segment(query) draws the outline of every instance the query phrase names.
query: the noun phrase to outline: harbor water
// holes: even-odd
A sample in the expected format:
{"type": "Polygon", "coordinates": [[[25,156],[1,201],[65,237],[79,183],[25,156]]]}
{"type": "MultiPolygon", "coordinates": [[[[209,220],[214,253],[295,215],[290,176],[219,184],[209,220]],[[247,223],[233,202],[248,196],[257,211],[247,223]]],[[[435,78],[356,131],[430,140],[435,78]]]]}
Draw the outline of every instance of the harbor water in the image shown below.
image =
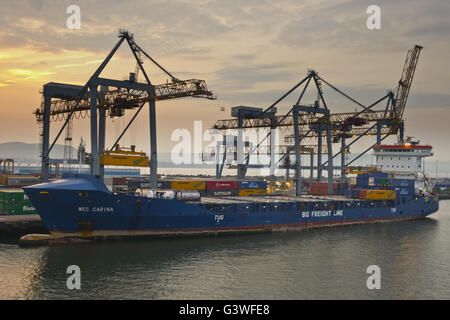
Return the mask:
{"type": "Polygon", "coordinates": [[[315,229],[294,232],[177,239],[152,239],[64,245],[34,248],[19,248],[13,239],[0,242],[0,299],[281,299],[450,299],[450,200],[440,201],[440,210],[428,218],[419,220],[315,229]],[[69,290],[66,283],[68,277],[67,268],[72,265],[79,266],[81,273],[81,289],[69,290]],[[367,268],[372,265],[380,267],[381,288],[369,290],[367,286],[367,268]]]}

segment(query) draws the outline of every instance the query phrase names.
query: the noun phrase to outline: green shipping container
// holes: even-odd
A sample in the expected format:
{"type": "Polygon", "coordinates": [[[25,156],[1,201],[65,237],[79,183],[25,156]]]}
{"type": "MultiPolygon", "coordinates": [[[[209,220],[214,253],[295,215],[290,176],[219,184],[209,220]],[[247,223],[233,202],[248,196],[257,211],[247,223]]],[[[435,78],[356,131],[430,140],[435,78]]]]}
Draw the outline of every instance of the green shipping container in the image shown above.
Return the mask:
{"type": "Polygon", "coordinates": [[[10,206],[6,208],[4,208],[4,214],[11,215],[16,215],[31,214],[35,214],[37,213],[35,208],[28,204],[24,203],[22,204],[21,204],[10,206]]]}
{"type": "Polygon", "coordinates": [[[14,203],[19,203],[25,200],[29,200],[26,194],[25,193],[22,189],[2,189],[4,190],[0,190],[0,199],[9,203],[16,202],[14,203]]]}
{"type": "Polygon", "coordinates": [[[30,200],[25,200],[20,202],[14,201],[3,201],[2,205],[1,207],[5,209],[19,205],[22,205],[33,206],[30,200]]]}
{"type": "Polygon", "coordinates": [[[35,214],[36,210],[31,203],[29,199],[22,189],[0,189],[0,214],[10,214],[14,215],[19,214],[35,214]]]}

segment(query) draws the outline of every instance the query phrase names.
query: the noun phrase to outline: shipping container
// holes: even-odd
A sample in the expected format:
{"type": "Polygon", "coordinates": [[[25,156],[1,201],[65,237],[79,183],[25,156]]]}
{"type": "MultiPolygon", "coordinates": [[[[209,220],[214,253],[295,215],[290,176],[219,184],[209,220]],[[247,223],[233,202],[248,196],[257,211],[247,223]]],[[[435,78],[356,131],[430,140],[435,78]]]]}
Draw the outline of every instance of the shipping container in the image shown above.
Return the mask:
{"type": "Polygon", "coordinates": [[[111,191],[112,189],[112,192],[116,193],[120,193],[129,191],[129,190],[127,185],[113,185],[111,191]]]}
{"type": "Polygon", "coordinates": [[[5,202],[12,203],[19,203],[25,200],[29,200],[28,196],[25,193],[22,189],[0,189],[0,199],[4,200],[5,202]]]}
{"type": "Polygon", "coordinates": [[[112,184],[115,185],[126,185],[127,183],[127,178],[125,177],[113,177],[112,180],[112,184]]]}
{"type": "Polygon", "coordinates": [[[361,199],[365,199],[366,197],[366,189],[361,189],[363,190],[359,190],[358,194],[358,198],[361,199]]]}
{"type": "Polygon", "coordinates": [[[267,187],[267,182],[265,181],[239,181],[238,185],[239,189],[266,189],[267,187]]]}
{"type": "Polygon", "coordinates": [[[396,198],[396,194],[395,190],[365,190],[365,193],[364,198],[360,198],[362,199],[375,200],[395,200],[396,198]]]}
{"type": "Polygon", "coordinates": [[[311,195],[328,195],[328,190],[326,189],[310,189],[309,191],[308,189],[308,194],[311,195]]]}
{"type": "Polygon", "coordinates": [[[212,181],[206,181],[206,190],[233,190],[238,189],[238,182],[236,181],[229,181],[216,180],[212,181]]]}
{"type": "Polygon", "coordinates": [[[237,189],[233,190],[208,190],[207,189],[206,194],[208,197],[212,197],[231,196],[238,196],[239,194],[237,189]]]}
{"type": "Polygon", "coordinates": [[[17,206],[19,211],[18,211],[19,213],[17,214],[37,214],[36,208],[33,205],[25,203],[21,203],[23,204],[17,206]]]}
{"type": "Polygon", "coordinates": [[[388,177],[388,173],[378,172],[372,172],[370,173],[358,174],[357,177],[356,181],[356,185],[360,188],[370,188],[380,186],[385,186],[387,182],[388,177]]]}
{"type": "Polygon", "coordinates": [[[370,176],[368,177],[374,177],[380,179],[387,179],[388,177],[388,173],[384,172],[371,172],[367,174],[370,176]]]}
{"type": "Polygon", "coordinates": [[[361,190],[357,189],[351,189],[351,198],[358,199],[359,197],[359,191],[361,190]]]}
{"type": "MultiPolygon", "coordinates": [[[[311,186],[308,191],[308,194],[313,195],[328,195],[328,184],[327,182],[323,182],[315,181],[316,182],[311,182],[311,186]]],[[[348,184],[346,183],[343,184],[339,182],[335,182],[334,184],[333,182],[333,194],[344,194],[345,190],[348,189],[348,184]]]]}
{"type": "Polygon", "coordinates": [[[415,195],[415,191],[414,188],[398,187],[400,188],[395,188],[394,191],[395,191],[397,195],[409,196],[413,196],[415,195]]]}
{"type": "MultiPolygon", "coordinates": [[[[150,184],[149,179],[128,179],[127,182],[128,189],[131,191],[134,191],[139,188],[150,188],[151,186],[151,182],[150,184]]],[[[171,188],[170,181],[158,181],[157,184],[157,188],[160,189],[169,189],[171,188]]]]}
{"type": "Polygon", "coordinates": [[[239,192],[239,196],[245,196],[262,195],[267,193],[266,189],[240,189],[239,192]]]}
{"type": "Polygon", "coordinates": [[[345,196],[348,198],[352,198],[353,190],[355,189],[347,189],[345,192],[345,196]]]}
{"type": "Polygon", "coordinates": [[[1,203],[0,212],[2,214],[10,215],[23,214],[37,214],[36,210],[29,200],[27,200],[20,203],[7,203],[3,202],[1,203]]]}
{"type": "Polygon", "coordinates": [[[205,181],[195,180],[188,180],[182,181],[184,180],[180,180],[178,181],[170,181],[170,187],[171,189],[188,190],[205,190],[205,181]]]}
{"type": "Polygon", "coordinates": [[[415,182],[415,180],[405,179],[388,179],[388,186],[393,187],[399,187],[414,188],[415,182]]]}

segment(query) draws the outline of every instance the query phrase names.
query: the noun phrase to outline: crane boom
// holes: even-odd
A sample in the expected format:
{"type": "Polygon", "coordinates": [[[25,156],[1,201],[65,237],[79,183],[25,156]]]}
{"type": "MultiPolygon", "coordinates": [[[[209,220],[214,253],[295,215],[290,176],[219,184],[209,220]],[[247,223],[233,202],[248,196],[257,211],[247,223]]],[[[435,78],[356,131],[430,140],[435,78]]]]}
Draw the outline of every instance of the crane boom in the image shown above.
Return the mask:
{"type": "Polygon", "coordinates": [[[398,87],[394,102],[394,108],[395,118],[401,121],[411,86],[417,64],[420,52],[423,47],[415,44],[415,47],[409,50],[407,54],[401,77],[398,87]]]}

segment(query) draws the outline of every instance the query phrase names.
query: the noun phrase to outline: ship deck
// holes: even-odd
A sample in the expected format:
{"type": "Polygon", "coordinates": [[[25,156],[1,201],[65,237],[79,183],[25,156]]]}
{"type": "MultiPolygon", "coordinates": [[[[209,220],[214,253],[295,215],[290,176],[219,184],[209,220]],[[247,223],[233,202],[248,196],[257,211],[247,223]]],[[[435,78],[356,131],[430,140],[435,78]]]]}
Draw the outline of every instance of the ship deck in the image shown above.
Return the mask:
{"type": "Polygon", "coordinates": [[[339,201],[364,201],[357,199],[350,199],[346,197],[334,195],[335,196],[314,196],[310,195],[296,196],[274,196],[267,195],[263,196],[237,196],[215,197],[203,197],[198,201],[187,201],[187,203],[198,204],[198,203],[207,204],[229,204],[252,203],[267,203],[290,202],[316,202],[339,201]]]}

